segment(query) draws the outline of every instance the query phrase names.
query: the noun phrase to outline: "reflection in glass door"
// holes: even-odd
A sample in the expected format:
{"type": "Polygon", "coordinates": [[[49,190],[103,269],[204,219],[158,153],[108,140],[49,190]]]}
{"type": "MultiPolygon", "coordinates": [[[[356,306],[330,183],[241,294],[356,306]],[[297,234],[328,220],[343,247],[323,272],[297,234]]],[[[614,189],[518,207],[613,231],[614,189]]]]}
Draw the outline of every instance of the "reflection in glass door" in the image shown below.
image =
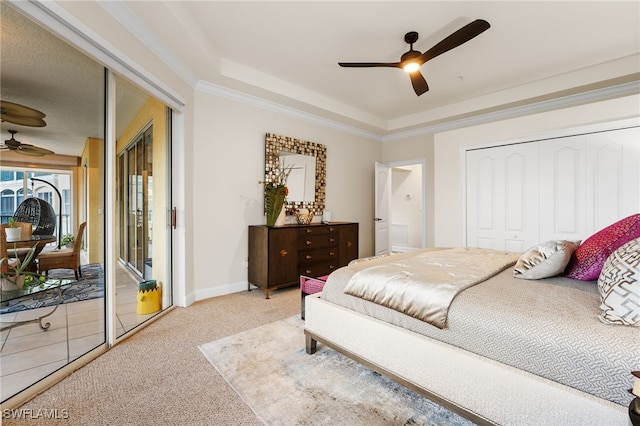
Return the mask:
{"type": "Polygon", "coordinates": [[[117,104],[116,111],[120,110],[116,124],[117,181],[116,208],[117,215],[116,230],[118,251],[116,260],[116,335],[121,336],[172,304],[171,268],[171,227],[167,219],[171,201],[170,181],[171,110],[163,103],[122,78],[116,77],[117,104]],[[152,281],[142,287],[153,284],[156,291],[150,295],[138,290],[142,281],[152,281]]]}
{"type": "Polygon", "coordinates": [[[153,212],[152,208],[153,202],[152,197],[153,167],[152,144],[153,138],[152,127],[148,127],[128,148],[124,157],[128,165],[121,170],[127,170],[127,176],[126,181],[128,185],[123,207],[128,213],[125,258],[129,267],[144,279],[150,279],[152,275],[152,234],[153,212]]]}

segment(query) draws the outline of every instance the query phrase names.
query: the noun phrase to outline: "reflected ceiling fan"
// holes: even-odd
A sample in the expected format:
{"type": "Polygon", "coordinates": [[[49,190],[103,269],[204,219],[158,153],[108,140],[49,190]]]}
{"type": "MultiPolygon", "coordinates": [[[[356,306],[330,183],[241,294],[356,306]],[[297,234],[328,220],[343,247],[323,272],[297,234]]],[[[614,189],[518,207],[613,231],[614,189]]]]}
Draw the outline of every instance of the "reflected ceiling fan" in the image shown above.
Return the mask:
{"type": "Polygon", "coordinates": [[[409,75],[415,93],[419,96],[429,90],[428,84],[419,70],[422,65],[428,61],[474,38],[491,27],[487,21],[481,19],[477,19],[456,31],[422,54],[420,52],[413,49],[413,45],[418,39],[418,33],[414,31],[406,33],[404,39],[406,43],[410,44],[410,49],[402,55],[399,62],[386,63],[372,62],[353,63],[345,62],[339,62],[340,67],[355,67],[359,68],[372,67],[388,67],[404,69],[409,75]]]}
{"type": "Polygon", "coordinates": [[[54,154],[54,152],[44,148],[37,147],[33,145],[21,143],[15,139],[15,134],[18,132],[14,130],[8,130],[11,134],[11,138],[4,141],[4,145],[0,145],[0,149],[14,151],[24,155],[35,156],[42,156],[50,154],[54,154]]]}
{"type": "Polygon", "coordinates": [[[35,109],[11,102],[5,101],[0,101],[0,121],[31,127],[42,127],[46,126],[46,122],[44,120],[45,114],[35,109]]]}

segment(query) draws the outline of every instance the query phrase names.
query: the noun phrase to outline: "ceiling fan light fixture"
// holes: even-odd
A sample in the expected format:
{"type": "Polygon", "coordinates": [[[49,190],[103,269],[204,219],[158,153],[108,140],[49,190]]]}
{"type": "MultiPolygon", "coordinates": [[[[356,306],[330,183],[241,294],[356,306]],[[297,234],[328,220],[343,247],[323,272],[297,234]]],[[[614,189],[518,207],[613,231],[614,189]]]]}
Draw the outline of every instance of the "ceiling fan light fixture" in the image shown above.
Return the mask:
{"type": "Polygon", "coordinates": [[[416,62],[409,62],[403,66],[404,71],[408,72],[406,73],[411,73],[416,71],[420,68],[420,64],[416,62]]]}
{"type": "Polygon", "coordinates": [[[482,19],[476,19],[448,36],[432,47],[423,53],[413,49],[413,44],[417,42],[419,34],[415,31],[411,31],[405,34],[404,41],[411,46],[408,51],[402,55],[399,62],[337,62],[340,67],[355,67],[359,68],[370,67],[385,67],[402,69],[409,75],[412,86],[417,96],[421,95],[429,90],[427,82],[419,71],[419,68],[426,62],[467,42],[480,34],[490,28],[490,24],[486,21],[482,19]]]}

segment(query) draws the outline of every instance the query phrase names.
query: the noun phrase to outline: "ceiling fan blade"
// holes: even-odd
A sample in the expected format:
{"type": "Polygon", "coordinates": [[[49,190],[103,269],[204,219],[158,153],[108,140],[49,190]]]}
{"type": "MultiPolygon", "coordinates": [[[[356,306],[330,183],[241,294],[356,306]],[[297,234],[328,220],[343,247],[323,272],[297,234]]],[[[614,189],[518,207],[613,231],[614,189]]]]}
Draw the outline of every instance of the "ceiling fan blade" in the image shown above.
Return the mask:
{"type": "Polygon", "coordinates": [[[54,152],[44,148],[42,148],[27,144],[21,144],[17,147],[16,152],[24,155],[35,156],[42,156],[52,154],[54,154],[54,152]]]}
{"type": "Polygon", "coordinates": [[[429,90],[428,84],[422,75],[419,71],[414,71],[409,74],[415,93],[419,96],[429,90]]]}
{"type": "Polygon", "coordinates": [[[424,63],[452,49],[461,45],[477,36],[491,27],[487,21],[481,19],[477,19],[456,31],[428,50],[420,56],[419,60],[424,63]]]}
{"type": "Polygon", "coordinates": [[[42,127],[46,126],[46,122],[41,118],[25,116],[17,115],[4,112],[0,114],[0,121],[5,122],[26,126],[33,127],[42,127]]]}
{"type": "Polygon", "coordinates": [[[400,62],[390,63],[362,62],[364,63],[352,63],[338,62],[339,66],[344,67],[386,67],[401,68],[400,62]]]}
{"type": "Polygon", "coordinates": [[[47,115],[35,109],[18,104],[12,102],[4,101],[0,101],[0,112],[2,115],[7,114],[18,116],[38,118],[42,119],[47,115]]]}

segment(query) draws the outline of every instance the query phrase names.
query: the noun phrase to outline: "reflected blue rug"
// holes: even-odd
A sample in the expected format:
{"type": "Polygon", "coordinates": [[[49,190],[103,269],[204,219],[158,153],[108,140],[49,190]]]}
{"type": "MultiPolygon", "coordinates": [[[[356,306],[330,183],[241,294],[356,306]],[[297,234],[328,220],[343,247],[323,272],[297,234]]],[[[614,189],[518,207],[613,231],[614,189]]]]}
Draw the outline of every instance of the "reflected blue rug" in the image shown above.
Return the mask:
{"type": "MultiPolygon", "coordinates": [[[[69,287],[64,290],[62,303],[68,303],[104,297],[104,278],[103,269],[100,264],[88,264],[81,266],[82,275],[76,284],[69,287]]],[[[56,305],[56,298],[49,292],[33,295],[32,297],[3,303],[0,309],[0,314],[4,314],[56,305]]],[[[49,273],[49,278],[61,278],[74,279],[74,274],[72,270],[61,270],[51,270],[49,273]]]]}
{"type": "Polygon", "coordinates": [[[473,423],[412,391],[366,368],[360,364],[320,344],[314,356],[305,353],[304,323],[298,315],[199,346],[200,350],[213,366],[265,424],[270,426],[283,425],[414,425],[469,426],[473,423]]]}

